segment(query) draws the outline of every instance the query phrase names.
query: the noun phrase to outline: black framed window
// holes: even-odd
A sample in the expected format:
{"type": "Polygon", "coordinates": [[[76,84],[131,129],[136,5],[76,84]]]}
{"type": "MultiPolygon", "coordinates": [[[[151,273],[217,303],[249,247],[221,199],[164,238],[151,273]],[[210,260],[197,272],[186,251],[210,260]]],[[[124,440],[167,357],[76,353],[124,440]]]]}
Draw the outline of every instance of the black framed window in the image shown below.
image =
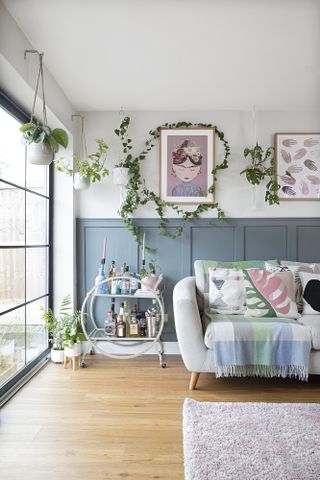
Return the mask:
{"type": "Polygon", "coordinates": [[[26,157],[26,149],[21,140],[20,125],[29,119],[27,115],[9,99],[0,92],[0,396],[33,367],[48,351],[48,335],[42,320],[40,306],[51,307],[52,297],[52,166],[41,166],[28,164],[26,157]]]}

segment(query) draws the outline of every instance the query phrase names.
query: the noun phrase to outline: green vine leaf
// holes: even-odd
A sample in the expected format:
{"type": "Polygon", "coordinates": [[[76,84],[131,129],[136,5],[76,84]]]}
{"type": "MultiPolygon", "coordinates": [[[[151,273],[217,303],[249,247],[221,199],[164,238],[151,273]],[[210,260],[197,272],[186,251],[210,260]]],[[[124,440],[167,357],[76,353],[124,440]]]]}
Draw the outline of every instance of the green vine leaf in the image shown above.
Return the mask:
{"type": "MultiPolygon", "coordinates": [[[[162,199],[155,193],[146,188],[144,179],[142,178],[140,169],[141,162],[145,160],[148,154],[156,144],[156,140],[160,137],[161,128],[167,128],[171,129],[196,127],[203,128],[214,128],[217,136],[222,143],[224,148],[224,156],[223,161],[212,170],[213,178],[213,183],[208,189],[208,193],[214,193],[217,179],[217,173],[221,170],[227,169],[229,165],[228,160],[230,153],[230,147],[222,132],[214,125],[201,123],[195,124],[189,122],[167,123],[149,131],[149,136],[145,141],[143,150],[134,158],[131,154],[126,155],[128,148],[132,149],[132,140],[128,136],[128,128],[130,124],[130,117],[125,117],[121,123],[119,129],[115,129],[115,134],[120,137],[125,155],[125,160],[116,165],[129,168],[130,180],[127,190],[126,197],[118,212],[124,223],[133,235],[138,245],[142,244],[140,232],[132,217],[139,206],[146,205],[150,202],[155,203],[155,209],[160,219],[159,229],[161,235],[173,239],[181,236],[188,221],[194,219],[199,218],[202,213],[211,210],[216,210],[218,219],[222,222],[225,218],[225,214],[218,203],[206,204],[198,205],[196,209],[192,211],[187,211],[172,202],[166,201],[162,199]],[[181,218],[181,224],[175,228],[173,232],[168,230],[167,225],[167,220],[165,213],[168,208],[172,208],[181,218]]],[[[150,247],[146,246],[146,251],[153,251],[150,247]]]]}

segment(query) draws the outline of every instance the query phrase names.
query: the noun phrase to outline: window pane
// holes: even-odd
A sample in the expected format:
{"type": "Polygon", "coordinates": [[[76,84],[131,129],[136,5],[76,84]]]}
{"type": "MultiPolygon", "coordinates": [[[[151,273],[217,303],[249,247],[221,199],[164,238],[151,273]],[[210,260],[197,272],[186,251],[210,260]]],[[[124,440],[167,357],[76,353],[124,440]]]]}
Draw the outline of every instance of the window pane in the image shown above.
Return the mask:
{"type": "Polygon", "coordinates": [[[2,108],[0,108],[0,178],[6,180],[24,187],[25,185],[25,147],[21,140],[22,135],[18,128],[22,125],[2,108]]]}
{"type": "Polygon", "coordinates": [[[27,248],[26,253],[26,272],[27,276],[26,281],[27,301],[31,300],[38,297],[42,296],[48,293],[47,268],[47,264],[48,248],[27,248]]]}
{"type": "Polygon", "coordinates": [[[31,163],[27,162],[26,167],[26,187],[31,190],[35,191],[44,195],[48,195],[48,188],[47,190],[48,180],[47,182],[49,168],[48,166],[29,164],[31,163]]]}
{"type": "Polygon", "coordinates": [[[42,317],[42,313],[40,307],[41,306],[46,309],[47,307],[47,297],[45,298],[31,303],[26,306],[26,358],[27,362],[31,361],[34,358],[47,348],[48,344],[48,334],[43,322],[42,317]]]}
{"type": "Polygon", "coordinates": [[[24,190],[18,189],[0,181],[0,245],[10,246],[11,245],[24,245],[25,239],[25,194],[24,190]]]}
{"type": "Polygon", "coordinates": [[[25,302],[25,251],[24,247],[19,249],[0,249],[0,312],[11,308],[25,302]]]}
{"type": "Polygon", "coordinates": [[[48,243],[47,227],[48,209],[48,200],[35,194],[27,193],[26,196],[26,245],[44,244],[48,243]]]}
{"type": "Polygon", "coordinates": [[[0,316],[0,386],[4,383],[25,365],[25,306],[7,314],[0,316]]]}

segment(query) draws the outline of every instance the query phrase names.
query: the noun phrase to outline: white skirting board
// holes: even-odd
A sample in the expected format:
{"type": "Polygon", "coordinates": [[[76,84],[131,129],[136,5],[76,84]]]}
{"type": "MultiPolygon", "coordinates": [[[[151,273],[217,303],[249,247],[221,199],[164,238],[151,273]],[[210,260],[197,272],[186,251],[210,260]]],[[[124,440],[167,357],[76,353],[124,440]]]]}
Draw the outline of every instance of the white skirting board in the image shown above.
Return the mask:
{"type": "MultiPolygon", "coordinates": [[[[136,353],[143,348],[147,347],[145,344],[141,345],[128,345],[120,346],[113,343],[107,342],[99,342],[99,346],[101,346],[104,350],[109,353],[122,354],[127,355],[136,353]]],[[[162,342],[163,347],[165,355],[181,355],[181,354],[178,342],[162,342]]],[[[157,345],[153,345],[152,348],[145,354],[153,354],[153,355],[158,353],[157,345]]],[[[90,351],[90,345],[88,341],[83,342],[83,351],[90,351]]],[[[97,349],[94,353],[101,353],[97,349]]]]}

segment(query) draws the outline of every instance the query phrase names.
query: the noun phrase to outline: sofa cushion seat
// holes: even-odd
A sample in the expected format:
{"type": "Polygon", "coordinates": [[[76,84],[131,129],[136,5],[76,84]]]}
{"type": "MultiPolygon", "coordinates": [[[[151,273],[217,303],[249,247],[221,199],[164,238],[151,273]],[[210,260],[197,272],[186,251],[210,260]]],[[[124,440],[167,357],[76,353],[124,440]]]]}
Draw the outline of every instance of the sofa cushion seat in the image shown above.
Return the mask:
{"type": "MultiPolygon", "coordinates": [[[[209,350],[213,349],[213,322],[216,320],[224,320],[229,321],[231,316],[232,321],[238,322],[249,321],[247,316],[241,315],[234,315],[222,314],[206,313],[203,317],[203,323],[205,332],[204,335],[204,343],[209,350]]],[[[320,350],[320,315],[305,315],[296,320],[307,327],[311,329],[311,335],[312,349],[316,350],[320,350]]],[[[267,320],[273,321],[272,320],[276,321],[280,319],[274,318],[268,318],[267,320]]]]}
{"type": "Polygon", "coordinates": [[[308,314],[306,315],[302,315],[300,319],[299,317],[299,322],[307,326],[311,329],[311,333],[312,349],[316,350],[320,350],[320,316],[319,314],[311,315],[313,314],[308,314]]]}

